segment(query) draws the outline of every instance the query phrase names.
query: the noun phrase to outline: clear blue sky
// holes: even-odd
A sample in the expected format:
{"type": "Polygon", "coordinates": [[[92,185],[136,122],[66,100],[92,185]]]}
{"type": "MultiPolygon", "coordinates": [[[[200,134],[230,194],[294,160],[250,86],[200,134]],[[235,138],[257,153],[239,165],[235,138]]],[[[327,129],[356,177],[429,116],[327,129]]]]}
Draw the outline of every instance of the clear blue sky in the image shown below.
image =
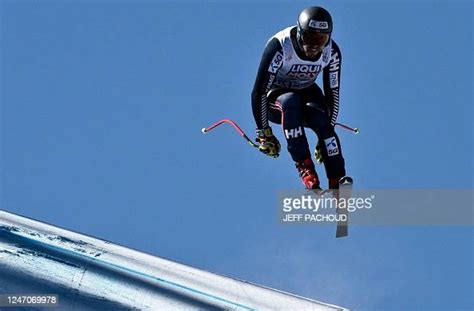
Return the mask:
{"type": "Polygon", "coordinates": [[[1,208],[194,266],[359,310],[465,310],[473,308],[473,227],[353,227],[349,239],[335,240],[333,227],[284,226],[277,223],[276,196],[278,189],[297,189],[302,186],[286,151],[276,160],[265,157],[246,145],[227,125],[204,137],[199,129],[223,117],[235,119],[251,136],[255,127],[250,106],[250,93],[266,39],[281,29],[295,23],[298,12],[308,5],[323,5],[333,14],[335,39],[343,51],[343,65],[340,121],[362,128],[359,137],[340,130],[348,170],[359,188],[473,188],[473,4],[467,1],[369,1],[205,2],[201,3],[148,1],[0,1],[1,91],[1,208]]]}

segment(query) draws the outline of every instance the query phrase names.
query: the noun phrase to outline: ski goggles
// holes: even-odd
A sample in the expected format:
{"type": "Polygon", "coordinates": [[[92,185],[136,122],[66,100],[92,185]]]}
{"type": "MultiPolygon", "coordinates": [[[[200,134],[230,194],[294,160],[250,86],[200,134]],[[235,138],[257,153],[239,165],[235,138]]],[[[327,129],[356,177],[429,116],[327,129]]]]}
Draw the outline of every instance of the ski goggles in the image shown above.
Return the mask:
{"type": "Polygon", "coordinates": [[[330,34],[328,33],[320,33],[305,31],[304,30],[301,34],[301,40],[303,45],[314,46],[321,47],[326,45],[329,40],[330,34]]]}

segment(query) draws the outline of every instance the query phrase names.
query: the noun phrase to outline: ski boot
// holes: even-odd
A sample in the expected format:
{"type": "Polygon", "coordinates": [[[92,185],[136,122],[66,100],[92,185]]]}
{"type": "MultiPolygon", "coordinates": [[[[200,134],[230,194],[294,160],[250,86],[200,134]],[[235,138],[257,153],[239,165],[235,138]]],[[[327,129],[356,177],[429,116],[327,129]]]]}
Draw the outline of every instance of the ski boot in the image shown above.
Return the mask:
{"type": "Polygon", "coordinates": [[[295,164],[303,183],[307,190],[308,189],[315,189],[320,190],[320,184],[317,173],[316,173],[315,169],[314,164],[311,158],[306,159],[306,160],[298,162],[295,164]]]}

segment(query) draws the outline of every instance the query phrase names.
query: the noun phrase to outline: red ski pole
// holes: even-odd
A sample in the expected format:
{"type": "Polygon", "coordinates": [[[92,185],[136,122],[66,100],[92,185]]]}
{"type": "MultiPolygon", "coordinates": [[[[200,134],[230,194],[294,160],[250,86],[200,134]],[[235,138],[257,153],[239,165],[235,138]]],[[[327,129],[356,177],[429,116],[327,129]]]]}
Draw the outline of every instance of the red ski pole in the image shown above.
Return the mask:
{"type": "Polygon", "coordinates": [[[253,142],[237,124],[237,123],[229,119],[223,119],[214,124],[206,128],[202,128],[202,132],[205,134],[222,124],[227,123],[233,126],[236,131],[252,146],[258,148],[258,145],[253,142]]]}
{"type": "Polygon", "coordinates": [[[336,126],[339,126],[347,130],[351,131],[355,134],[358,134],[359,133],[359,129],[357,128],[353,128],[341,123],[335,123],[336,126]]]}

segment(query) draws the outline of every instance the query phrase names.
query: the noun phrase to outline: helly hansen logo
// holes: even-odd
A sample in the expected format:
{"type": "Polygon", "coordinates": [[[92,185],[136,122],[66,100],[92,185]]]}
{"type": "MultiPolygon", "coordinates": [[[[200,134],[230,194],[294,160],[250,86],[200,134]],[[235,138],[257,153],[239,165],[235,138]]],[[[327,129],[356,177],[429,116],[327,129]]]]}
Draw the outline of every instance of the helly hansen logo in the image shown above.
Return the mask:
{"type": "Polygon", "coordinates": [[[328,22],[324,21],[322,21],[310,20],[309,24],[309,28],[310,27],[317,29],[326,30],[329,28],[328,22]]]}
{"type": "Polygon", "coordinates": [[[335,137],[331,137],[324,140],[328,156],[334,156],[339,154],[339,150],[336,138],[335,137]]]}
{"type": "Polygon", "coordinates": [[[335,71],[339,70],[340,66],[340,60],[339,53],[337,52],[335,52],[331,57],[330,67],[330,71],[335,71]]]}
{"type": "Polygon", "coordinates": [[[301,126],[300,127],[291,129],[285,129],[285,137],[288,139],[292,138],[296,138],[303,135],[303,130],[301,126]]]}
{"type": "Polygon", "coordinates": [[[287,76],[300,79],[312,79],[316,77],[319,73],[321,69],[321,65],[304,65],[296,64],[291,67],[291,68],[287,75],[287,76]]]}
{"type": "Polygon", "coordinates": [[[275,74],[281,66],[282,64],[283,56],[281,52],[277,52],[274,57],[268,69],[268,72],[273,73],[275,74]]]}

